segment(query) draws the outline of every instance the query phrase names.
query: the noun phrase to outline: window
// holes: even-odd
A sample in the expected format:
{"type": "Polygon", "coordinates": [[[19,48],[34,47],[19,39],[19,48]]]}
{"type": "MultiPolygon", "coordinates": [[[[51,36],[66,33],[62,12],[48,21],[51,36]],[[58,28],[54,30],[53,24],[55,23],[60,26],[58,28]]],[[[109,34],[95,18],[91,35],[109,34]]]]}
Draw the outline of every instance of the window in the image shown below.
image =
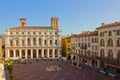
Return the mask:
{"type": "Polygon", "coordinates": [[[57,35],[57,32],[55,32],[55,35],[57,35]]]}
{"type": "Polygon", "coordinates": [[[12,31],[10,34],[12,35],[12,31]]]}
{"type": "Polygon", "coordinates": [[[21,33],[24,35],[24,32],[21,33]]]}
{"type": "Polygon", "coordinates": [[[97,44],[95,47],[96,52],[98,49],[97,44]]]}
{"type": "Polygon", "coordinates": [[[108,46],[113,46],[113,40],[110,38],[108,41],[108,46]]]}
{"type": "Polygon", "coordinates": [[[17,39],[16,42],[16,46],[20,45],[19,44],[17,39]]]}
{"type": "Polygon", "coordinates": [[[22,40],[22,46],[24,46],[24,40],[22,40]]]}
{"type": "Polygon", "coordinates": [[[27,40],[29,46],[30,46],[31,42],[30,38],[28,38],[28,42],[27,40]]]}
{"type": "Polygon", "coordinates": [[[41,38],[39,38],[39,45],[41,45],[41,38]]]}
{"type": "Polygon", "coordinates": [[[70,39],[67,39],[67,42],[70,43],[70,39]]]}
{"type": "Polygon", "coordinates": [[[104,49],[101,49],[100,53],[100,57],[103,58],[104,58],[105,52],[104,54],[104,49]]]}
{"type": "Polygon", "coordinates": [[[111,49],[109,49],[108,55],[108,59],[111,60],[113,59],[113,53],[111,49]]]}
{"type": "Polygon", "coordinates": [[[117,60],[120,64],[120,50],[119,51],[118,49],[117,60]]]}
{"type": "Polygon", "coordinates": [[[120,38],[118,38],[117,42],[117,46],[120,47],[120,38]]]}
{"type": "Polygon", "coordinates": [[[104,44],[105,44],[103,39],[101,39],[100,42],[100,46],[104,46],[104,44]]]}
{"type": "Polygon", "coordinates": [[[45,46],[47,43],[47,41],[45,39],[44,42],[45,46]]]}
{"type": "Polygon", "coordinates": [[[32,33],[35,35],[35,32],[32,33]]]}
{"type": "Polygon", "coordinates": [[[92,45],[92,50],[94,50],[94,45],[92,45]]]}
{"type": "Polygon", "coordinates": [[[10,45],[13,46],[13,42],[14,41],[10,40],[10,45]]]}
{"type": "Polygon", "coordinates": [[[108,36],[112,36],[112,34],[110,30],[108,33],[108,36]]]}
{"type": "Polygon", "coordinates": [[[90,47],[90,43],[88,43],[88,47],[90,47]]]}
{"type": "Polygon", "coordinates": [[[19,55],[19,50],[16,50],[16,57],[20,56],[19,55]]]}
{"type": "Polygon", "coordinates": [[[55,44],[57,45],[57,40],[55,40],[55,44]]]}
{"type": "Polygon", "coordinates": [[[117,35],[120,35],[120,30],[118,30],[117,33],[117,35]]]}
{"type": "Polygon", "coordinates": [[[18,35],[18,32],[15,33],[18,35]]]}
{"type": "Polygon", "coordinates": [[[45,34],[46,36],[46,31],[45,34]]]}
{"type": "Polygon", "coordinates": [[[50,45],[52,45],[52,40],[50,40],[50,45]]]}
{"type": "Polygon", "coordinates": [[[101,32],[100,35],[100,37],[104,37],[104,32],[101,32]]]}
{"type": "Polygon", "coordinates": [[[15,56],[13,54],[13,50],[10,50],[10,57],[11,57],[15,56]]]}
{"type": "Polygon", "coordinates": [[[31,32],[28,32],[28,36],[30,33],[31,32]]]}

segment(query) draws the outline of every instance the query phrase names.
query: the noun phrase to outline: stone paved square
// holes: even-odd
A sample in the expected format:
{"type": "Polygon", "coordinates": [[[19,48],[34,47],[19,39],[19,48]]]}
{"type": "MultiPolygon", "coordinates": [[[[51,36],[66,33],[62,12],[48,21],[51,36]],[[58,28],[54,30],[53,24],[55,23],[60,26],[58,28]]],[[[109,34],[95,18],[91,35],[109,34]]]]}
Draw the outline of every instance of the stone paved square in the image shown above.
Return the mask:
{"type": "Polygon", "coordinates": [[[29,63],[25,64],[14,64],[13,67],[13,72],[15,79],[16,80],[120,80],[119,78],[115,78],[105,74],[103,74],[95,70],[89,69],[91,68],[86,68],[82,67],[82,69],[78,69],[76,66],[72,66],[70,62],[66,61],[59,61],[55,60],[51,61],[45,60],[47,61],[41,60],[40,61],[36,62],[38,61],[32,61],[32,64],[29,63]],[[46,71],[46,68],[51,65],[59,65],[61,66],[61,70],[59,71],[46,71]]]}

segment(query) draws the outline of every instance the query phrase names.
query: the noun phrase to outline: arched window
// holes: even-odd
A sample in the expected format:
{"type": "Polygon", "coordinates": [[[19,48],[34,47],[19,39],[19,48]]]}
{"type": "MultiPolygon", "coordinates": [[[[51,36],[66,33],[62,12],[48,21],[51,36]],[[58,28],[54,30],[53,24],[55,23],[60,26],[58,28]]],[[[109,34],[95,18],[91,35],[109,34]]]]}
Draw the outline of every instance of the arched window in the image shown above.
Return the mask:
{"type": "Polygon", "coordinates": [[[113,59],[113,53],[111,49],[109,49],[108,54],[108,59],[111,60],[113,59]]]}

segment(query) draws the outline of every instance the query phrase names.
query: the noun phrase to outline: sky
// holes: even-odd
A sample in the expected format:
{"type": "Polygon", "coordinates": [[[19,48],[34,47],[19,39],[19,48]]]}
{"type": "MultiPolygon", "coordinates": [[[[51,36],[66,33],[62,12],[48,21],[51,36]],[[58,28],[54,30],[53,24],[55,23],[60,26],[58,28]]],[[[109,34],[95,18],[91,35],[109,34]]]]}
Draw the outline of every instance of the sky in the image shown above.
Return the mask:
{"type": "Polygon", "coordinates": [[[26,18],[27,20],[27,25],[32,26],[50,26],[50,21],[51,17],[58,17],[59,19],[59,27],[62,31],[62,35],[67,35],[72,33],[74,34],[78,34],[84,31],[92,31],[94,30],[102,24],[100,23],[104,23],[106,24],[116,22],[120,22],[120,0],[0,0],[0,34],[5,34],[5,30],[8,28],[15,27],[20,25],[20,23],[19,19],[22,18],[26,18]]]}

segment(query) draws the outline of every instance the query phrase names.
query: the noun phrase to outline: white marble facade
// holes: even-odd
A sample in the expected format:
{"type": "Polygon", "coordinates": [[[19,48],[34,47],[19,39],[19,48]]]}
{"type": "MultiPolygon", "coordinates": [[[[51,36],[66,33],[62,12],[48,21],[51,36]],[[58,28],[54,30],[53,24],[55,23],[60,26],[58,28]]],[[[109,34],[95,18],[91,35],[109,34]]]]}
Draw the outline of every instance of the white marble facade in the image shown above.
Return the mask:
{"type": "Polygon", "coordinates": [[[21,18],[20,21],[21,25],[18,27],[10,28],[6,29],[5,44],[5,58],[14,59],[27,59],[44,58],[52,58],[52,59],[56,58],[60,58],[61,54],[61,31],[58,27],[58,18],[54,17],[52,17],[51,20],[51,26],[26,26],[26,20],[25,18],[21,18]]]}

